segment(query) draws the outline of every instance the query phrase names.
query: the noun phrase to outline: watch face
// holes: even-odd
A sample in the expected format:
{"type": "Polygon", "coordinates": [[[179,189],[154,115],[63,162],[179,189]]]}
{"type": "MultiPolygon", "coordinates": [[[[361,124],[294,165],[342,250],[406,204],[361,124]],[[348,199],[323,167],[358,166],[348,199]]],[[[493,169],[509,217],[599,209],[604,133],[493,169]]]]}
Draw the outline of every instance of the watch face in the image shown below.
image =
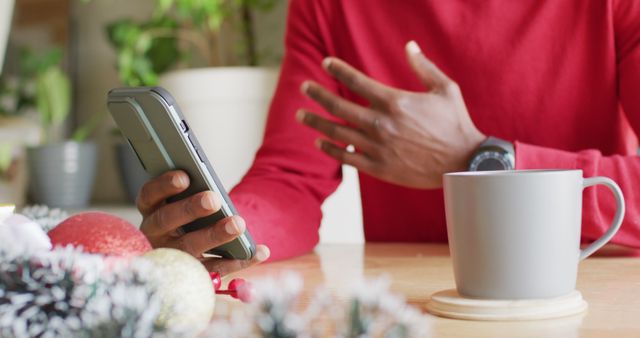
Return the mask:
{"type": "Polygon", "coordinates": [[[505,154],[501,152],[495,151],[484,151],[476,156],[471,163],[469,167],[470,171],[480,171],[503,170],[510,170],[512,166],[505,154]]]}

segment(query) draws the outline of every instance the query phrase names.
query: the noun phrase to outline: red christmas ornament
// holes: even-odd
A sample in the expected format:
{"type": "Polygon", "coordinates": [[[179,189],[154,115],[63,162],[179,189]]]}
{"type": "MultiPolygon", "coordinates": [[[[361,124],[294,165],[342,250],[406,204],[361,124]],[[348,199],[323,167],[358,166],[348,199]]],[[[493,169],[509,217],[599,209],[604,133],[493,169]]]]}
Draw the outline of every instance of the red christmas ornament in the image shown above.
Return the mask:
{"type": "Polygon", "coordinates": [[[82,246],[84,252],[97,253],[118,256],[133,256],[140,255],[152,249],[151,245],[142,232],[129,222],[113,215],[101,212],[84,212],[70,217],[48,232],[50,238],[53,246],[67,246],[65,245],[82,246]]]}

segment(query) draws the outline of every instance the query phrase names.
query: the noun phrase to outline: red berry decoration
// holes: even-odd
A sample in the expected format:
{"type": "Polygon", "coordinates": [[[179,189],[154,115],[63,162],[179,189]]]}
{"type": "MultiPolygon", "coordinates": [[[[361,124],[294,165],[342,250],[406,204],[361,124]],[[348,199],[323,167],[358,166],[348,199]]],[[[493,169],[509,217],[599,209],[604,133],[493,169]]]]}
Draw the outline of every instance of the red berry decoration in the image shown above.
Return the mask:
{"type": "Polygon", "coordinates": [[[228,284],[228,290],[231,290],[236,291],[242,288],[246,283],[246,282],[244,279],[240,278],[235,278],[237,279],[232,279],[228,284]]]}
{"type": "Polygon", "coordinates": [[[214,289],[216,291],[220,290],[222,282],[221,279],[220,274],[217,272],[210,272],[209,274],[211,278],[214,289]]]}
{"type": "Polygon", "coordinates": [[[244,283],[242,287],[238,290],[238,294],[237,292],[238,299],[245,303],[249,303],[253,300],[255,291],[251,283],[247,282],[248,283],[244,283]]]}
{"type": "Polygon", "coordinates": [[[84,212],[70,217],[51,230],[48,234],[51,240],[53,246],[64,246],[68,245],[81,246],[85,252],[127,257],[140,255],[152,249],[150,243],[141,231],[136,227],[125,220],[110,214],[99,212],[84,212]]]}
{"type": "Polygon", "coordinates": [[[228,295],[234,298],[246,303],[250,302],[253,298],[254,290],[252,284],[240,278],[236,278],[229,282],[227,290],[219,290],[215,293],[219,294],[228,295]]]}

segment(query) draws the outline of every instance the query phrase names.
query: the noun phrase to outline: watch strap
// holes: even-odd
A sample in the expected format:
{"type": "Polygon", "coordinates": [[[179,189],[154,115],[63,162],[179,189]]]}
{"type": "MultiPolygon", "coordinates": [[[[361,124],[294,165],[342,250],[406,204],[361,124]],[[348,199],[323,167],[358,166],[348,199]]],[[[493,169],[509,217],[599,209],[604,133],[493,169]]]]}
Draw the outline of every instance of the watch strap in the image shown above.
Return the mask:
{"type": "Polygon", "coordinates": [[[498,147],[515,156],[515,149],[513,143],[496,137],[490,136],[479,146],[481,147],[477,148],[480,150],[492,147],[498,147]]]}

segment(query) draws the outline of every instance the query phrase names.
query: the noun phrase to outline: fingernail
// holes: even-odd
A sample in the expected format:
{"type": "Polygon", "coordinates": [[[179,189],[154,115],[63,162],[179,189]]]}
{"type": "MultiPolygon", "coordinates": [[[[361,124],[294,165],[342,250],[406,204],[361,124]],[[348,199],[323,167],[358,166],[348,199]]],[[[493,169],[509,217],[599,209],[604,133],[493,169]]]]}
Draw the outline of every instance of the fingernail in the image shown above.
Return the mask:
{"type": "Polygon", "coordinates": [[[306,94],[309,87],[309,81],[304,81],[301,86],[301,92],[304,94],[306,94]]]}
{"type": "Polygon", "coordinates": [[[258,261],[264,261],[268,259],[270,255],[270,251],[266,246],[265,248],[263,245],[262,250],[257,250],[256,255],[257,256],[255,256],[258,261]]]}
{"type": "Polygon", "coordinates": [[[183,187],[186,185],[186,181],[183,176],[184,175],[173,175],[172,180],[171,178],[171,183],[174,187],[179,188],[183,187]]]}
{"type": "Polygon", "coordinates": [[[225,224],[225,229],[228,234],[233,235],[238,235],[243,233],[245,228],[246,228],[245,221],[240,218],[235,218],[231,221],[227,222],[226,226],[225,224]]]}
{"type": "Polygon", "coordinates": [[[301,109],[296,112],[296,116],[295,116],[297,121],[300,122],[304,122],[305,114],[306,114],[304,110],[301,109]]]}
{"type": "Polygon", "coordinates": [[[225,226],[225,230],[228,234],[233,235],[235,235],[239,233],[238,229],[234,221],[228,221],[225,226]]]}
{"type": "Polygon", "coordinates": [[[332,61],[330,57],[326,57],[328,58],[324,58],[322,62],[322,66],[325,70],[329,70],[329,66],[330,67],[332,61]]]}
{"type": "Polygon", "coordinates": [[[322,149],[322,145],[323,141],[320,139],[316,139],[314,142],[314,146],[319,149],[322,149]]]}
{"type": "Polygon", "coordinates": [[[245,232],[246,227],[246,223],[244,219],[240,217],[236,217],[234,221],[236,224],[237,229],[238,227],[238,231],[240,234],[245,232]]]}
{"type": "Polygon", "coordinates": [[[418,54],[421,53],[421,49],[417,43],[413,40],[412,40],[408,42],[406,46],[406,50],[410,53],[414,54],[418,54]]]}
{"type": "Polygon", "coordinates": [[[211,193],[204,193],[200,199],[200,203],[203,209],[209,211],[214,210],[215,205],[213,197],[211,193]]]}

